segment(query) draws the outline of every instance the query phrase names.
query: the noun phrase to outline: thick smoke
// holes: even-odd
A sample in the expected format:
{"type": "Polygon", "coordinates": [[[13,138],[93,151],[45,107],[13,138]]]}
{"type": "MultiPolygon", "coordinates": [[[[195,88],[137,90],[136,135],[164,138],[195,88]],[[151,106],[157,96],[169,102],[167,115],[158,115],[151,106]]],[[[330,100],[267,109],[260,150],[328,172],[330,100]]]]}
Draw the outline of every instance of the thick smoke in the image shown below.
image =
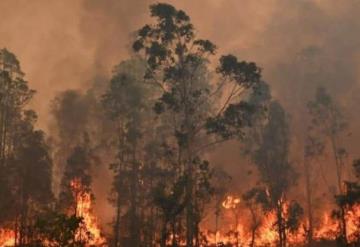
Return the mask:
{"type": "MultiPolygon", "coordinates": [[[[360,119],[356,111],[360,101],[359,75],[358,71],[360,54],[360,2],[356,0],[341,1],[323,0],[304,0],[300,1],[284,0],[198,0],[172,0],[168,2],[186,11],[191,17],[200,35],[211,40],[220,47],[219,53],[233,53],[243,59],[257,62],[263,69],[264,78],[271,86],[274,97],[282,103],[291,116],[294,133],[293,144],[295,150],[302,150],[302,142],[304,135],[304,124],[307,120],[305,104],[312,98],[318,85],[325,86],[328,90],[341,104],[351,122],[350,129],[351,134],[348,138],[349,153],[356,157],[360,155],[357,149],[360,132],[356,127],[359,123],[360,119]]],[[[92,89],[99,96],[106,85],[113,66],[131,55],[130,46],[133,32],[148,20],[148,5],[155,1],[145,0],[107,0],[54,1],[42,0],[5,0],[0,2],[3,20],[0,24],[0,46],[8,48],[17,55],[32,87],[38,91],[32,106],[39,112],[41,128],[49,129],[50,101],[62,91],[72,89],[85,92],[92,89]]],[[[233,143],[211,156],[214,164],[224,166],[235,177],[242,177],[241,181],[252,178],[242,164],[247,163],[238,156],[239,144],[233,143]]],[[[294,163],[301,163],[302,152],[294,153],[294,163]]],[[[108,188],[100,188],[102,194],[108,188]]],[[[108,162],[102,166],[107,169],[108,162]]]]}

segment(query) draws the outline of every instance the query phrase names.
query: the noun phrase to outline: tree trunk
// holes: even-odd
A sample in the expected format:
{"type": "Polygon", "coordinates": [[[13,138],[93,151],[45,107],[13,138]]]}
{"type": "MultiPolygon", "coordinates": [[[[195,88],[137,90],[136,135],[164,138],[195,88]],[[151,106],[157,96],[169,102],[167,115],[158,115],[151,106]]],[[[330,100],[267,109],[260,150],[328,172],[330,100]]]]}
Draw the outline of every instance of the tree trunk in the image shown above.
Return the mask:
{"type": "Polygon", "coordinates": [[[134,247],[139,247],[140,245],[140,224],[138,224],[139,219],[138,218],[138,208],[139,206],[137,202],[138,188],[138,184],[137,184],[139,179],[138,174],[138,165],[136,159],[136,142],[133,147],[132,162],[132,172],[130,189],[131,193],[130,198],[130,229],[131,245],[134,247]]]}
{"type": "Polygon", "coordinates": [[[341,212],[340,211],[341,217],[341,229],[342,241],[343,241],[345,246],[349,245],[348,244],[347,237],[347,233],[346,216],[346,212],[345,208],[341,206],[340,208],[341,212]]]}
{"type": "Polygon", "coordinates": [[[186,192],[189,199],[187,203],[186,210],[186,241],[187,247],[193,247],[194,231],[194,223],[193,225],[194,220],[193,199],[193,195],[192,176],[191,178],[192,174],[191,172],[189,175],[189,180],[187,184],[187,192],[186,192]]]}
{"type": "Polygon", "coordinates": [[[120,196],[118,191],[117,196],[116,214],[116,221],[114,227],[114,237],[115,235],[114,242],[114,247],[119,247],[120,245],[120,229],[121,205],[120,196]]]}
{"type": "Polygon", "coordinates": [[[306,193],[307,201],[308,221],[308,228],[307,237],[308,245],[311,246],[312,246],[313,238],[313,221],[312,202],[312,194],[311,181],[311,177],[309,165],[307,158],[304,162],[305,179],[306,193]]]}
{"type": "Polygon", "coordinates": [[[164,218],[163,226],[162,227],[161,234],[160,247],[166,247],[167,233],[167,222],[164,218]]]}
{"type": "Polygon", "coordinates": [[[282,203],[280,202],[278,206],[277,204],[277,221],[278,229],[279,243],[279,247],[286,247],[286,241],[284,232],[285,230],[283,217],[282,212],[282,203]]]}
{"type": "Polygon", "coordinates": [[[176,227],[176,219],[173,219],[171,224],[172,226],[171,225],[172,229],[172,247],[176,247],[177,245],[177,241],[176,234],[177,236],[176,227]]]}
{"type": "MultiPolygon", "coordinates": [[[[331,138],[333,153],[335,161],[337,178],[338,182],[338,186],[339,194],[342,195],[344,194],[342,183],[342,167],[343,165],[341,157],[339,157],[338,153],[338,149],[336,140],[336,136],[332,135],[331,138]]],[[[347,246],[348,242],[347,238],[347,234],[346,217],[345,219],[346,214],[346,210],[342,207],[340,205],[340,216],[341,236],[344,242],[345,246],[347,246]]]]}
{"type": "Polygon", "coordinates": [[[249,206],[252,218],[253,224],[252,228],[251,229],[251,241],[249,247],[254,247],[255,245],[256,233],[259,226],[259,223],[257,219],[255,209],[250,206],[249,206]]]}
{"type": "Polygon", "coordinates": [[[251,235],[251,241],[249,246],[252,247],[256,246],[255,245],[255,240],[256,232],[256,228],[252,228],[251,235]]]}

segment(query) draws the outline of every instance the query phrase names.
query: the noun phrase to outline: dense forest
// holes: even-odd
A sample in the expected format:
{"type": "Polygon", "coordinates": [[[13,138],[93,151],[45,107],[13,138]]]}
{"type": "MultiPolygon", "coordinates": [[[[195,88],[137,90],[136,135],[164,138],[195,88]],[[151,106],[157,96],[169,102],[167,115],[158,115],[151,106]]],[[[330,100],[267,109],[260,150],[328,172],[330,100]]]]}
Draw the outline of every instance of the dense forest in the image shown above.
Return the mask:
{"type": "Polygon", "coordinates": [[[315,85],[311,99],[302,103],[305,110],[300,117],[293,117],[262,75],[265,68],[229,53],[222,54],[221,49],[209,39],[203,39],[186,12],[168,3],[150,4],[147,21],[134,32],[130,40],[131,55],[113,67],[111,77],[82,90],[70,89],[58,92],[49,105],[51,120],[47,132],[38,128],[36,111],[32,110],[31,103],[37,92],[32,89],[32,81],[28,82],[17,57],[7,48],[0,49],[0,246],[75,247],[85,246],[148,247],[186,246],[190,247],[241,246],[257,247],[274,246],[282,247],[291,246],[329,247],[334,246],[360,247],[360,157],[350,153],[346,141],[354,128],[349,110],[334,96],[326,83],[327,77],[310,61],[319,52],[315,46],[302,50],[301,59],[306,64],[303,71],[294,73],[297,81],[306,80],[315,85]],[[214,156],[240,156],[234,168],[244,174],[241,178],[224,169],[223,164],[216,164],[214,156]],[[112,216],[110,221],[103,221],[104,210],[112,216]],[[230,146],[236,146],[235,154],[230,146]],[[106,208],[95,207],[107,204],[106,208]]]}

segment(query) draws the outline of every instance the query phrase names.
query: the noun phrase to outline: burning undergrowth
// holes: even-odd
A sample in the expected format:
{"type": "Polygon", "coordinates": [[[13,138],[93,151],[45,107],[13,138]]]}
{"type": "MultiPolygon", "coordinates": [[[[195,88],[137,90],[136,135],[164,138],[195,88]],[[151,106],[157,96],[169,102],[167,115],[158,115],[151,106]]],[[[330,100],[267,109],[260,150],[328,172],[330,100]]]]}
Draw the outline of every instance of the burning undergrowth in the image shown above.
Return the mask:
{"type": "MultiPolygon", "coordinates": [[[[357,246],[360,241],[360,160],[349,161],[354,158],[346,149],[351,123],[338,101],[324,85],[317,88],[311,100],[302,102],[305,110],[301,123],[294,124],[282,102],[272,94],[270,85],[262,78],[262,70],[256,63],[241,60],[231,54],[219,55],[217,46],[210,41],[199,37],[187,13],[168,4],[158,3],[150,6],[151,21],[133,34],[132,51],[135,55],[115,66],[111,80],[101,78],[87,91],[68,90],[58,94],[51,107],[53,119],[50,138],[36,128],[36,113],[26,108],[34,93],[29,87],[16,57],[4,48],[0,53],[0,197],[0,246],[38,247],[109,246],[153,247],[258,246],[357,246]],[[246,161],[246,165],[241,164],[235,169],[250,181],[241,181],[235,186],[230,186],[231,176],[223,170],[215,169],[211,155],[220,147],[226,148],[235,143],[238,155],[246,161]],[[95,200],[109,205],[112,221],[101,220],[104,212],[95,209],[95,200]],[[98,176],[100,172],[107,171],[108,177],[98,176]],[[247,164],[256,175],[252,176],[247,170],[247,164]],[[112,227],[102,231],[108,223],[112,227]],[[103,191],[95,196],[93,191],[103,191]],[[305,187],[299,196],[300,187],[305,187]],[[293,128],[301,124],[300,130],[293,128]],[[242,193],[236,194],[241,186],[242,193]]],[[[228,150],[217,156],[229,156],[233,161],[235,154],[228,150]]],[[[311,48],[302,55],[311,57],[318,50],[311,48]]]]}
{"type": "MultiPolygon", "coordinates": [[[[73,208],[67,210],[68,214],[61,215],[54,220],[49,220],[50,214],[45,215],[48,217],[38,221],[34,227],[39,229],[34,233],[30,242],[24,246],[45,246],[49,247],[64,246],[73,246],[71,245],[88,247],[93,246],[107,246],[105,237],[102,234],[97,218],[94,214],[93,209],[93,200],[91,194],[84,187],[79,179],[75,179],[70,182],[69,187],[75,199],[75,203],[74,207],[76,212],[77,213],[73,214],[73,208]],[[64,223],[67,219],[73,227],[67,226],[70,229],[65,229],[65,225],[64,223]],[[59,232],[54,228],[60,228],[59,232]],[[52,234],[59,234],[59,236],[55,236],[52,234]],[[51,232],[44,229],[51,229],[51,232]],[[64,236],[67,234],[71,234],[68,236],[64,236]],[[66,233],[61,231],[68,231],[66,233]]],[[[19,246],[19,234],[12,230],[6,229],[0,229],[0,247],[19,246]]]]}

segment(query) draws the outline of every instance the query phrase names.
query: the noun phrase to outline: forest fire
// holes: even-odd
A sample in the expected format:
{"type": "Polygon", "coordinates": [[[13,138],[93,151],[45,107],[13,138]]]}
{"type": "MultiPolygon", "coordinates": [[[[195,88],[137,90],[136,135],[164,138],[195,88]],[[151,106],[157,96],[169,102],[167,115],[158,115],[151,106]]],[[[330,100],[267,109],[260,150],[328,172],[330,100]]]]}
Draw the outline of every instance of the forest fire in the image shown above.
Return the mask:
{"type": "Polygon", "coordinates": [[[359,234],[360,225],[360,204],[353,206],[352,210],[348,211],[347,216],[347,230],[348,228],[347,236],[350,241],[355,241],[355,240],[360,238],[360,232],[359,234]]]}
{"type": "MultiPolygon", "coordinates": [[[[207,237],[210,243],[216,246],[221,243],[233,246],[277,246],[278,240],[278,235],[276,225],[276,212],[270,212],[263,215],[261,224],[256,231],[256,235],[254,240],[249,228],[248,223],[242,221],[241,215],[237,222],[237,226],[228,233],[224,233],[220,231],[213,233],[208,232],[207,237]],[[238,235],[238,240],[235,236],[238,235]]],[[[313,239],[315,241],[319,241],[323,240],[334,241],[338,237],[339,231],[339,221],[333,218],[330,213],[325,213],[317,225],[314,230],[313,239]]],[[[360,225],[360,205],[355,205],[352,209],[348,210],[346,215],[347,231],[347,238],[350,243],[356,242],[359,238],[358,233],[360,225]]],[[[306,244],[306,224],[305,220],[300,221],[300,226],[295,232],[288,232],[288,243],[292,245],[303,246],[306,244]]],[[[235,209],[241,201],[233,196],[227,196],[223,202],[222,205],[225,210],[235,209]]],[[[287,213],[288,204],[285,205],[283,212],[285,216],[287,213]]]]}
{"type": "MultiPolygon", "coordinates": [[[[84,246],[106,246],[106,240],[101,234],[100,228],[96,217],[93,213],[91,193],[86,191],[84,187],[79,179],[73,179],[70,184],[71,190],[75,199],[76,209],[76,217],[79,217],[81,219],[81,223],[77,229],[75,235],[76,241],[79,243],[84,243],[84,246]]],[[[17,246],[15,243],[20,241],[16,237],[15,231],[7,229],[0,229],[0,247],[4,247],[17,246]]],[[[44,246],[53,246],[51,240],[45,238],[40,240],[44,246]]]]}
{"type": "Polygon", "coordinates": [[[0,2],[5,21],[0,26],[0,81],[0,247],[250,247],[360,247],[360,117],[356,110],[360,103],[359,42],[359,4],[309,0],[305,1],[278,0],[268,1],[229,0],[189,1],[173,0],[168,2],[115,0],[104,1],[82,0],[73,5],[71,0],[55,1],[40,0],[34,5],[33,1],[22,1],[21,5],[0,2]],[[203,30],[198,30],[188,13],[192,13],[203,30]],[[144,4],[149,4],[148,13],[144,13],[144,4]],[[1,47],[11,47],[18,55],[1,47]]]}
{"type": "Polygon", "coordinates": [[[87,243],[91,246],[93,245],[98,246],[103,246],[106,242],[104,237],[102,237],[99,225],[96,217],[93,213],[92,200],[90,192],[86,191],[81,183],[80,179],[74,179],[70,183],[74,197],[76,200],[76,216],[83,218],[82,226],[78,230],[76,236],[79,241],[83,241],[87,243]]]}
{"type": "Polygon", "coordinates": [[[15,235],[14,231],[10,230],[0,229],[0,247],[3,247],[14,246],[15,242],[15,235]]]}

